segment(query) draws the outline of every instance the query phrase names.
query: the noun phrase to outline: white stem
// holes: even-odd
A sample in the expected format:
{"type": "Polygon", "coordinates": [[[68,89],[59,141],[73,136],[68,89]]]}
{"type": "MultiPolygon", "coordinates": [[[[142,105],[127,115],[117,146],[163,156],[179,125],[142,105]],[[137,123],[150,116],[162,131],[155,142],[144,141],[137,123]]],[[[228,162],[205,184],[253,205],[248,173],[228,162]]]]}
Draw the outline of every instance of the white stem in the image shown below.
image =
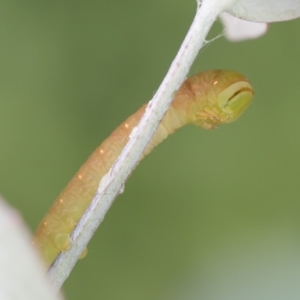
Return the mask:
{"type": "Polygon", "coordinates": [[[133,130],[128,143],[115,163],[105,177],[105,180],[101,180],[98,191],[94,199],[72,234],[72,241],[70,249],[66,252],[59,255],[55,261],[48,274],[51,281],[56,289],[58,290],[69,275],[76,262],[83,251],[115,199],[122,189],[126,180],[138,162],[143,152],[172,101],[172,97],[185,79],[192,64],[205,41],[208,32],[220,12],[229,7],[238,0],[203,0],[201,4],[198,0],[198,9],[194,20],[183,43],[166,76],[147,108],[145,113],[138,126],[133,130]]]}

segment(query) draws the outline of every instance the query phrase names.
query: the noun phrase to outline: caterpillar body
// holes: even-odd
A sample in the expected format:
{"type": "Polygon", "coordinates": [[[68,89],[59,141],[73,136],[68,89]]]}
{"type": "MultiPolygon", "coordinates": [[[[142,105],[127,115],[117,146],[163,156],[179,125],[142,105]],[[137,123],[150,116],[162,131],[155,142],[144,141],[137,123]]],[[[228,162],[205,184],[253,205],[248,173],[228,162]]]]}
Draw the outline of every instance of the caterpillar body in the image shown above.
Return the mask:
{"type": "MultiPolygon", "coordinates": [[[[129,136],[133,128],[137,126],[146,108],[146,104],[117,128],[113,132],[92,154],[71,180],[67,186],[61,193],[37,228],[33,241],[40,250],[47,264],[51,265],[60,252],[65,252],[70,246],[70,235],[95,195],[100,180],[109,170],[128,141],[129,136]]],[[[187,79],[176,93],[169,109],[165,115],[153,137],[143,154],[144,158],[153,148],[170,134],[187,123],[191,123],[206,129],[215,128],[218,124],[229,123],[237,119],[250,104],[253,94],[253,89],[248,80],[242,75],[233,71],[216,70],[200,73],[187,79]]]]}

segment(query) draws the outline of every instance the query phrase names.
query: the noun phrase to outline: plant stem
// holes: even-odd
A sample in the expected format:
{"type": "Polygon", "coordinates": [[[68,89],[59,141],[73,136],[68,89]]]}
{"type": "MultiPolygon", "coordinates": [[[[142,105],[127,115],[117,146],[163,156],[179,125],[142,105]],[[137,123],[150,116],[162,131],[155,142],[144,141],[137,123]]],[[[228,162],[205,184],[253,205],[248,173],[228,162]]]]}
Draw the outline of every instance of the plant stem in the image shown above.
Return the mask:
{"type": "Polygon", "coordinates": [[[200,0],[198,0],[197,12],[193,22],[165,78],[151,101],[150,101],[145,113],[138,126],[133,131],[130,136],[130,140],[110,170],[100,182],[98,191],[91,204],[71,235],[72,241],[70,248],[67,252],[59,254],[48,273],[49,279],[53,284],[55,289],[59,290],[63,283],[69,275],[76,262],[91,238],[118,194],[122,191],[125,182],[128,177],[137,164],[144,150],[151,138],[164,115],[171,103],[173,95],[185,79],[192,64],[205,41],[207,34],[220,12],[229,7],[238,0],[203,0],[200,4],[200,0]]]}

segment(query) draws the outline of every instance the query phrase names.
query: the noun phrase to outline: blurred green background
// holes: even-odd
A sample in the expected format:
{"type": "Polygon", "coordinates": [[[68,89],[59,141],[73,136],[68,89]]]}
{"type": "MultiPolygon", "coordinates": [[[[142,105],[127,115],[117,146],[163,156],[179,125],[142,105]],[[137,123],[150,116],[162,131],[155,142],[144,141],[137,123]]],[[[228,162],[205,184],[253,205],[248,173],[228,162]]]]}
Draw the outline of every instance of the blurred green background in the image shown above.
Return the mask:
{"type": "MultiPolygon", "coordinates": [[[[224,68],[236,70],[246,75],[255,87],[255,98],[251,107],[238,122],[208,132],[189,125],[171,137],[157,148],[137,168],[126,185],[125,190],[112,207],[90,244],[88,257],[78,263],[64,286],[66,299],[145,299],[204,299],[208,300],[227,299],[300,299],[299,281],[300,277],[300,139],[299,40],[300,20],[270,25],[267,35],[259,39],[240,43],[231,43],[220,37],[202,50],[190,74],[207,69],[224,68]]],[[[33,231],[60,191],[89,155],[112,130],[142,104],[151,98],[165,74],[183,39],[195,13],[195,0],[113,1],[7,1],[0,1],[0,74],[1,78],[0,141],[0,193],[22,213],[29,226],[33,231]]],[[[209,36],[213,38],[222,33],[222,26],[218,21],[209,36]]]]}

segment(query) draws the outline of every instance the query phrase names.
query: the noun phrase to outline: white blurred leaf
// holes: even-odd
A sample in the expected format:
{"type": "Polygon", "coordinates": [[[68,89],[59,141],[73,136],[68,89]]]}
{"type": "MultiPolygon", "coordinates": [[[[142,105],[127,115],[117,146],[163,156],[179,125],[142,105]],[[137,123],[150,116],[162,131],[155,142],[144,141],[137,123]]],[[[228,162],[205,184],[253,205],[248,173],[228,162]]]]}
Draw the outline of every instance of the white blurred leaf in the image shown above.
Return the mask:
{"type": "Polygon", "coordinates": [[[42,263],[31,243],[31,237],[19,214],[5,203],[0,196],[0,300],[22,300],[26,299],[35,300],[57,300],[63,298],[56,296],[46,279],[46,270],[43,268],[42,263]]]}
{"type": "Polygon", "coordinates": [[[225,35],[228,40],[233,41],[240,41],[244,40],[257,38],[261,36],[267,32],[268,26],[266,23],[262,23],[252,22],[236,18],[226,13],[223,13],[219,16],[225,28],[225,35]]]}
{"type": "Polygon", "coordinates": [[[267,23],[281,21],[285,21],[293,19],[300,17],[300,0],[239,0],[232,6],[225,11],[238,18],[250,21],[259,22],[265,22],[267,23]]]}

